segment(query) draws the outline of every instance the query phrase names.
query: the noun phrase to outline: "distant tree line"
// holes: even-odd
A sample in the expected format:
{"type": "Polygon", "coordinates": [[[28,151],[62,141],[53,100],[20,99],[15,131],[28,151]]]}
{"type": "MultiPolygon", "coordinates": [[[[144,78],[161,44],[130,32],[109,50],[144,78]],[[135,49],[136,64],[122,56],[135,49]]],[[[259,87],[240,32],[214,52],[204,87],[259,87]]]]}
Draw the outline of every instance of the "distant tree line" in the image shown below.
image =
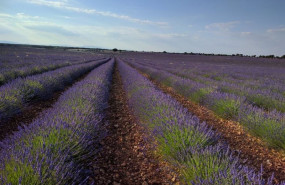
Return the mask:
{"type": "Polygon", "coordinates": [[[124,52],[128,50],[123,50],[115,48],[111,50],[113,50],[113,52],[121,52],[119,53],[124,52]]]}
{"type": "Polygon", "coordinates": [[[258,57],[265,58],[280,58],[284,59],[285,57],[285,55],[284,55],[280,57],[272,55],[261,55],[258,57]]]}
{"type": "MultiPolygon", "coordinates": [[[[259,55],[261,56],[253,55],[248,55],[238,54],[240,53],[230,55],[226,54],[222,54],[206,53],[197,53],[189,52],[191,53],[184,52],[185,55],[198,55],[213,56],[232,56],[247,57],[252,57],[267,58],[274,58],[285,59],[285,55],[281,56],[281,57],[273,55],[259,55]]],[[[165,51],[162,53],[166,53],[165,51]]]]}

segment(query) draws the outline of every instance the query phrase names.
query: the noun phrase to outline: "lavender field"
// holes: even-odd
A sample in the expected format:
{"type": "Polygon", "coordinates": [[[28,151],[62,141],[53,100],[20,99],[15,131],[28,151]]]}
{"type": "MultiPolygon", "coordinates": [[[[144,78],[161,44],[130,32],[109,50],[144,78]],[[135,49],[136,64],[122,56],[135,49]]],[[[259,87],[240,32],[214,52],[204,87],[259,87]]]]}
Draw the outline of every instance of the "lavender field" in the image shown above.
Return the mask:
{"type": "Polygon", "coordinates": [[[214,56],[173,56],[169,55],[169,57],[152,55],[142,55],[138,57],[129,56],[125,59],[129,64],[150,75],[150,77],[167,86],[171,87],[180,94],[194,102],[205,106],[212,110],[219,116],[226,119],[232,119],[239,122],[248,129],[248,131],[267,142],[270,147],[283,150],[285,149],[285,93],[285,64],[284,60],[276,59],[267,59],[244,57],[234,57],[228,56],[224,57],[214,56]]]}
{"type": "Polygon", "coordinates": [[[235,56],[213,56],[181,54],[116,51],[104,50],[99,51],[84,49],[21,47],[1,46],[0,58],[0,130],[1,137],[0,145],[0,184],[133,184],[191,184],[195,185],[222,184],[241,184],[258,185],[285,184],[285,60],[235,56]]]}

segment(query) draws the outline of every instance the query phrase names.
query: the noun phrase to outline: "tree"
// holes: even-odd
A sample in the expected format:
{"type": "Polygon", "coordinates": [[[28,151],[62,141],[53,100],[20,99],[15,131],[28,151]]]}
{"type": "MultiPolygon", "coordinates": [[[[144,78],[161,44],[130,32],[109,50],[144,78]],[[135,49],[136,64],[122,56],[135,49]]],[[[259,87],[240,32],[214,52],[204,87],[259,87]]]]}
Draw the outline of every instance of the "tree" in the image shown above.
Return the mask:
{"type": "Polygon", "coordinates": [[[276,56],[272,55],[268,55],[268,56],[265,57],[267,58],[274,58],[276,56]]]}
{"type": "Polygon", "coordinates": [[[116,48],[114,48],[113,51],[116,52],[119,50],[116,48]]]}

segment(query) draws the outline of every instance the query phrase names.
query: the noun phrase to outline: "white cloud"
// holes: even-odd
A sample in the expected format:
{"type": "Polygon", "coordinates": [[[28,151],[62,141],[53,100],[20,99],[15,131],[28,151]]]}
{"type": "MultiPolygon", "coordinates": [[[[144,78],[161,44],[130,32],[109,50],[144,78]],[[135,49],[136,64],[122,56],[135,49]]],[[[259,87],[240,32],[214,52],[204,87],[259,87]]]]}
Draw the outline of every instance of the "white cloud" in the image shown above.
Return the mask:
{"type": "Polygon", "coordinates": [[[0,22],[1,31],[0,40],[20,43],[33,44],[59,45],[74,46],[95,46],[105,48],[112,48],[116,47],[122,49],[145,50],[150,50],[157,51],[167,47],[174,47],[174,43],[177,39],[182,40],[187,36],[186,34],[172,33],[156,33],[131,27],[107,25],[105,26],[94,26],[86,24],[79,24],[74,25],[69,23],[60,22],[56,22],[43,17],[31,16],[21,13],[12,15],[8,14],[0,14],[0,19],[4,18],[0,22]]]}
{"type": "Polygon", "coordinates": [[[16,13],[15,15],[7,14],[1,14],[0,12],[0,20],[2,21],[2,25],[3,24],[8,22],[11,23],[11,24],[15,23],[12,21],[17,21],[26,22],[37,21],[44,18],[37,16],[33,16],[27,15],[23,13],[16,13]],[[14,20],[9,22],[9,21],[8,20],[14,20]]]}
{"type": "Polygon", "coordinates": [[[28,0],[29,3],[50,7],[63,9],[80,13],[91,14],[95,14],[103,16],[110,17],[137,23],[144,24],[156,25],[161,26],[165,26],[169,24],[166,22],[158,22],[149,20],[145,20],[131,17],[126,15],[121,15],[114,13],[106,11],[99,11],[95,9],[88,9],[75,7],[71,6],[66,3],[68,1],[57,1],[39,0],[28,0]]]}
{"type": "Polygon", "coordinates": [[[6,14],[0,13],[0,19],[1,17],[4,18],[11,18],[14,17],[9,14],[6,14]]]}
{"type": "Polygon", "coordinates": [[[267,32],[270,33],[281,32],[285,32],[285,27],[280,27],[282,28],[268,29],[267,32]]]}
{"type": "Polygon", "coordinates": [[[21,19],[38,19],[41,17],[37,16],[30,16],[23,13],[17,13],[16,16],[17,17],[21,19]]]}
{"type": "MultiPolygon", "coordinates": [[[[172,32],[159,32],[159,30],[148,31],[147,29],[140,29],[132,27],[108,25],[102,26],[96,26],[83,22],[67,21],[63,16],[61,20],[37,16],[33,16],[21,13],[13,14],[8,14],[0,13],[0,40],[20,43],[33,44],[59,45],[74,46],[95,46],[105,48],[113,48],[152,51],[168,51],[218,53],[228,53],[226,54],[236,53],[264,55],[272,54],[279,55],[284,55],[285,41],[283,26],[272,29],[266,30],[259,34],[245,30],[245,32],[233,31],[231,26],[229,27],[227,32],[220,31],[220,28],[215,28],[215,30],[205,30],[202,32],[192,32],[187,34],[172,32]],[[281,34],[271,34],[277,32],[281,34]]],[[[228,25],[219,23],[218,25],[225,29],[228,25]]],[[[232,23],[228,24],[233,26],[240,22],[232,23]]],[[[212,26],[217,27],[217,24],[212,26]]],[[[56,17],[60,18],[60,15],[56,17]]]]}
{"type": "Polygon", "coordinates": [[[28,43],[34,43],[34,44],[43,42],[45,43],[49,42],[51,37],[46,37],[46,35],[54,35],[67,37],[74,36],[78,35],[71,30],[65,29],[62,25],[51,22],[42,17],[36,16],[30,16],[23,13],[18,13],[14,15],[6,15],[0,14],[0,27],[4,30],[6,30],[4,34],[3,32],[0,37],[1,40],[5,40],[10,38],[10,41],[28,43]]]}
{"type": "Polygon", "coordinates": [[[226,32],[233,28],[238,24],[241,22],[239,21],[230,21],[232,22],[228,22],[214,23],[210,24],[205,26],[206,29],[209,30],[217,30],[226,32]]]}
{"type": "Polygon", "coordinates": [[[34,4],[47,6],[52,7],[60,8],[65,6],[66,4],[66,2],[64,1],[55,1],[39,0],[28,0],[28,2],[34,4]]]}
{"type": "Polygon", "coordinates": [[[241,32],[242,37],[243,36],[246,36],[251,35],[251,32],[241,32]]]}
{"type": "Polygon", "coordinates": [[[71,17],[67,16],[60,16],[66,19],[71,19],[71,17]]]}
{"type": "Polygon", "coordinates": [[[186,34],[181,34],[173,33],[169,33],[167,34],[154,34],[154,36],[165,39],[166,39],[181,38],[189,36],[186,34]]]}

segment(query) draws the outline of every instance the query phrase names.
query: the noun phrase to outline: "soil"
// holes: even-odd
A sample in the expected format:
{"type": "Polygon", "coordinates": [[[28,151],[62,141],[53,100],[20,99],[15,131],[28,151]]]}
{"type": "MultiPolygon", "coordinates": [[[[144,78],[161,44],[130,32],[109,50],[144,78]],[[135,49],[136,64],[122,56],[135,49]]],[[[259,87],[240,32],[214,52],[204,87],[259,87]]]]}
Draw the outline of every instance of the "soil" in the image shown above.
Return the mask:
{"type": "Polygon", "coordinates": [[[265,142],[256,137],[252,135],[244,128],[239,123],[229,120],[222,119],[214,114],[214,112],[189,100],[185,98],[179,94],[172,88],[156,82],[155,80],[151,79],[149,75],[139,72],[153,82],[156,86],[164,92],[170,95],[179,102],[202,121],[204,121],[210,126],[217,132],[221,134],[221,142],[226,142],[230,147],[232,151],[239,153],[240,163],[249,166],[253,168],[257,171],[260,171],[261,165],[262,165],[264,173],[264,178],[271,177],[272,173],[274,173],[274,183],[280,183],[281,181],[285,181],[285,156],[284,152],[275,150],[268,147],[265,142]]]}
{"type": "Polygon", "coordinates": [[[129,185],[136,184],[141,184],[145,185],[150,184],[179,184],[177,176],[175,172],[169,168],[167,164],[163,162],[151,152],[152,148],[151,144],[144,139],[147,137],[147,133],[143,125],[139,124],[128,105],[126,96],[118,69],[115,64],[109,100],[109,106],[106,110],[106,117],[105,124],[101,126],[107,128],[108,136],[101,141],[102,149],[99,153],[98,157],[94,163],[94,176],[91,180],[96,184],[108,184],[117,185],[124,184],[129,185]]]}
{"type": "Polygon", "coordinates": [[[1,141],[8,136],[19,129],[19,127],[24,126],[22,125],[27,125],[30,123],[39,116],[39,115],[44,113],[47,109],[52,107],[53,105],[64,92],[70,88],[74,84],[84,79],[89,73],[88,71],[70,84],[66,84],[65,86],[62,90],[54,92],[51,96],[45,99],[38,99],[34,100],[26,107],[19,113],[15,115],[12,117],[6,119],[0,120],[0,141],[1,141]]]}

